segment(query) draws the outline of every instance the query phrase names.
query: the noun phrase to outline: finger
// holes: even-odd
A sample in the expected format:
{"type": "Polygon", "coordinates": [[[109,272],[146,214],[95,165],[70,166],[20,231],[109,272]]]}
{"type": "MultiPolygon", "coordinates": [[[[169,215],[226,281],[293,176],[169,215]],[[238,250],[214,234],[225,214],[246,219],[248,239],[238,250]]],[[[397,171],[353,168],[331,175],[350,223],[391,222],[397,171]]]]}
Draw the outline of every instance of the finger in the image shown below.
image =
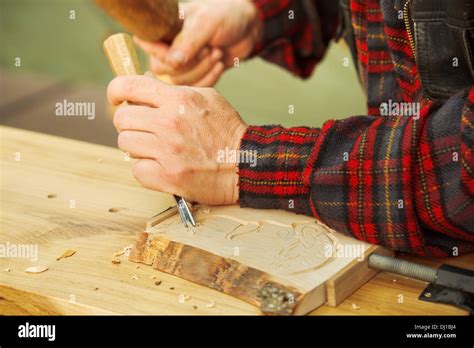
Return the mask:
{"type": "Polygon", "coordinates": [[[187,16],[184,22],[182,30],[180,32],[173,41],[165,62],[175,68],[185,65],[196,57],[199,51],[208,45],[214,33],[214,29],[210,22],[206,21],[202,16],[187,16]]]}
{"type": "Polygon", "coordinates": [[[158,191],[167,193],[171,193],[176,192],[175,187],[163,179],[165,176],[165,168],[161,165],[159,161],[154,160],[150,159],[139,159],[133,166],[133,174],[137,181],[143,186],[150,189],[158,191]]]}
{"type": "Polygon", "coordinates": [[[118,147],[123,151],[129,153],[132,158],[143,158],[156,159],[161,146],[160,142],[156,135],[147,132],[133,131],[127,130],[119,133],[118,139],[118,147]]]}
{"type": "Polygon", "coordinates": [[[234,66],[236,58],[240,60],[250,55],[253,49],[253,46],[251,42],[248,38],[245,38],[233,45],[226,50],[226,54],[223,60],[227,67],[231,67],[234,66]]]}
{"type": "Polygon", "coordinates": [[[155,42],[145,41],[135,36],[134,35],[133,39],[136,44],[144,50],[144,51],[152,56],[157,58],[161,60],[165,60],[167,55],[169,51],[170,46],[162,42],[155,42]]]}
{"type": "Polygon", "coordinates": [[[170,86],[156,79],[145,76],[122,76],[114,78],[109,84],[108,89],[108,96],[109,102],[113,105],[118,105],[125,101],[143,105],[148,105],[154,107],[160,107],[166,99],[166,95],[170,88],[170,86]]]}
{"type": "Polygon", "coordinates": [[[177,70],[162,60],[154,57],[150,57],[150,66],[151,70],[157,74],[163,74],[176,75],[181,74],[193,69],[197,65],[205,58],[210,55],[211,51],[208,47],[204,47],[206,48],[202,49],[197,58],[192,61],[184,66],[180,67],[177,70]]]}
{"type": "Polygon", "coordinates": [[[173,83],[179,85],[191,85],[199,81],[205,77],[210,71],[212,71],[216,64],[222,57],[222,50],[214,50],[214,51],[198,63],[193,69],[180,74],[173,75],[171,74],[170,76],[173,83]]]}
{"type": "Polygon", "coordinates": [[[154,132],[157,128],[157,123],[156,119],[160,117],[158,109],[152,108],[145,106],[131,105],[127,105],[121,107],[117,109],[114,115],[113,121],[114,125],[118,132],[121,132],[126,130],[130,130],[148,132],[154,132]]]}
{"type": "Polygon", "coordinates": [[[193,85],[196,87],[210,87],[215,85],[218,81],[222,75],[225,70],[225,64],[219,61],[207,75],[195,84],[193,85]]]}

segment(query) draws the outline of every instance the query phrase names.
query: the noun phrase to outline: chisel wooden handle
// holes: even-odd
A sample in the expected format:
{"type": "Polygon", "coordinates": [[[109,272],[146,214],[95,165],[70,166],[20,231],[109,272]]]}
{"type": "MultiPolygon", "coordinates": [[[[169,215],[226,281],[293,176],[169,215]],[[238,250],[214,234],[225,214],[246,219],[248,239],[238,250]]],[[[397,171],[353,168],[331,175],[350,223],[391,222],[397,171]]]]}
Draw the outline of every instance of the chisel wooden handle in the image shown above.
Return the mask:
{"type": "MultiPolygon", "coordinates": [[[[111,36],[104,41],[103,47],[111,68],[115,76],[132,75],[140,75],[142,74],[134,45],[130,35],[123,33],[119,33],[111,36]]],[[[171,78],[167,75],[160,75],[155,77],[166,83],[172,84],[171,78]]]]}
{"type": "Polygon", "coordinates": [[[103,47],[111,68],[115,76],[132,75],[140,75],[142,74],[134,45],[130,35],[122,33],[118,33],[107,38],[103,43],[103,47]]]}
{"type": "Polygon", "coordinates": [[[124,28],[133,34],[147,41],[157,41],[162,40],[167,41],[171,41],[180,30],[181,24],[179,18],[178,0],[95,0],[96,4],[100,6],[106,12],[122,24],[124,28]]]}

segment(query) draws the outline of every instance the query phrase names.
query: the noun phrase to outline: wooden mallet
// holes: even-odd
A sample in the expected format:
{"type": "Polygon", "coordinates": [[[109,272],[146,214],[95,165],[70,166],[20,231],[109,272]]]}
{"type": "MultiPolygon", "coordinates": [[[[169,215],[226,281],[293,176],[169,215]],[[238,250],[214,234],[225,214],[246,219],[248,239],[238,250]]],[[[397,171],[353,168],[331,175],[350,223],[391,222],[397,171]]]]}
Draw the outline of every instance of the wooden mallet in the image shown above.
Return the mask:
{"type": "MultiPolygon", "coordinates": [[[[107,13],[117,20],[126,29],[143,40],[152,41],[171,41],[181,29],[181,24],[179,17],[178,0],[95,0],[96,4],[100,6],[107,13]]],[[[127,75],[137,75],[141,74],[136,52],[132,41],[130,35],[121,33],[110,36],[110,37],[104,41],[103,47],[113,72],[116,76],[127,75]]],[[[171,81],[168,76],[156,76],[161,80],[170,83],[171,81]]]]}
{"type": "Polygon", "coordinates": [[[181,24],[179,20],[178,0],[95,0],[96,4],[100,6],[107,13],[117,20],[125,29],[144,40],[149,41],[160,41],[158,40],[171,41],[181,29],[181,24]]]}

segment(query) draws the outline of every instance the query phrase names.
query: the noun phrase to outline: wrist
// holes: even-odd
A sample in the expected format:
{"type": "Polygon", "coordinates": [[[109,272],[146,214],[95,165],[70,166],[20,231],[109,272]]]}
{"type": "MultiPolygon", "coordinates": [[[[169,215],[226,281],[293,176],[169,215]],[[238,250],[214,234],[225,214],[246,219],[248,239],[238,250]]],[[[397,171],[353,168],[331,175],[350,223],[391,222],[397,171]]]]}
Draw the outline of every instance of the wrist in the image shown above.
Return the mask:
{"type": "Polygon", "coordinates": [[[309,157],[316,142],[319,137],[320,130],[303,127],[284,128],[280,126],[249,126],[241,142],[240,151],[253,154],[257,161],[248,163],[244,162],[239,162],[239,202],[242,207],[281,209],[305,214],[311,211],[309,205],[310,186],[304,179],[309,157]]]}
{"type": "MultiPolygon", "coordinates": [[[[240,164],[238,159],[234,166],[232,174],[232,204],[237,204],[239,200],[239,175],[238,173],[240,164]]],[[[240,153],[241,143],[244,136],[247,130],[248,125],[243,122],[235,129],[232,148],[237,152],[235,153],[240,153]]],[[[241,158],[240,154],[237,159],[241,158]]]]}

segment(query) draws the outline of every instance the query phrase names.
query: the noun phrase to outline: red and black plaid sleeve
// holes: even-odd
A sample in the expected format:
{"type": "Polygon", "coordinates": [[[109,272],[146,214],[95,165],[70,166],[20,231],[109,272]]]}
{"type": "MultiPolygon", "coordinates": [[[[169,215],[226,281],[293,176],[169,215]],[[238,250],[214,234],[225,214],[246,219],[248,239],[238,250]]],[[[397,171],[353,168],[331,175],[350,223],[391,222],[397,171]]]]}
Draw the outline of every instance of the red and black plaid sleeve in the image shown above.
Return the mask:
{"type": "Polygon", "coordinates": [[[474,88],[469,93],[456,95],[435,111],[431,105],[424,106],[419,119],[411,117],[386,117],[358,116],[340,121],[327,121],[321,129],[297,128],[286,129],[279,126],[250,126],[242,141],[241,150],[254,151],[257,155],[256,167],[242,162],[239,166],[240,204],[245,207],[282,209],[313,216],[339,231],[374,244],[379,244],[392,249],[424,255],[443,256],[474,251],[474,206],[472,199],[474,192],[474,160],[471,152],[474,147],[474,88]]]}
{"type": "Polygon", "coordinates": [[[352,21],[361,76],[368,98],[368,116],[356,116],[340,121],[328,120],[321,129],[301,127],[287,129],[279,126],[250,126],[242,139],[241,150],[256,152],[257,164],[239,163],[240,205],[246,207],[283,209],[316,217],[334,229],[360,239],[392,249],[424,255],[442,256],[453,255],[474,251],[474,157],[474,87],[459,92],[443,102],[430,100],[424,97],[418,71],[405,27],[391,1],[367,0],[351,0],[352,21]],[[381,104],[393,101],[397,103],[411,103],[420,107],[419,115],[381,116],[381,104]]]}
{"type": "Polygon", "coordinates": [[[277,64],[298,76],[309,77],[315,66],[323,57],[329,42],[335,34],[339,16],[337,0],[253,0],[258,10],[263,26],[262,40],[255,46],[254,55],[258,54],[267,61],[277,64]]]}

